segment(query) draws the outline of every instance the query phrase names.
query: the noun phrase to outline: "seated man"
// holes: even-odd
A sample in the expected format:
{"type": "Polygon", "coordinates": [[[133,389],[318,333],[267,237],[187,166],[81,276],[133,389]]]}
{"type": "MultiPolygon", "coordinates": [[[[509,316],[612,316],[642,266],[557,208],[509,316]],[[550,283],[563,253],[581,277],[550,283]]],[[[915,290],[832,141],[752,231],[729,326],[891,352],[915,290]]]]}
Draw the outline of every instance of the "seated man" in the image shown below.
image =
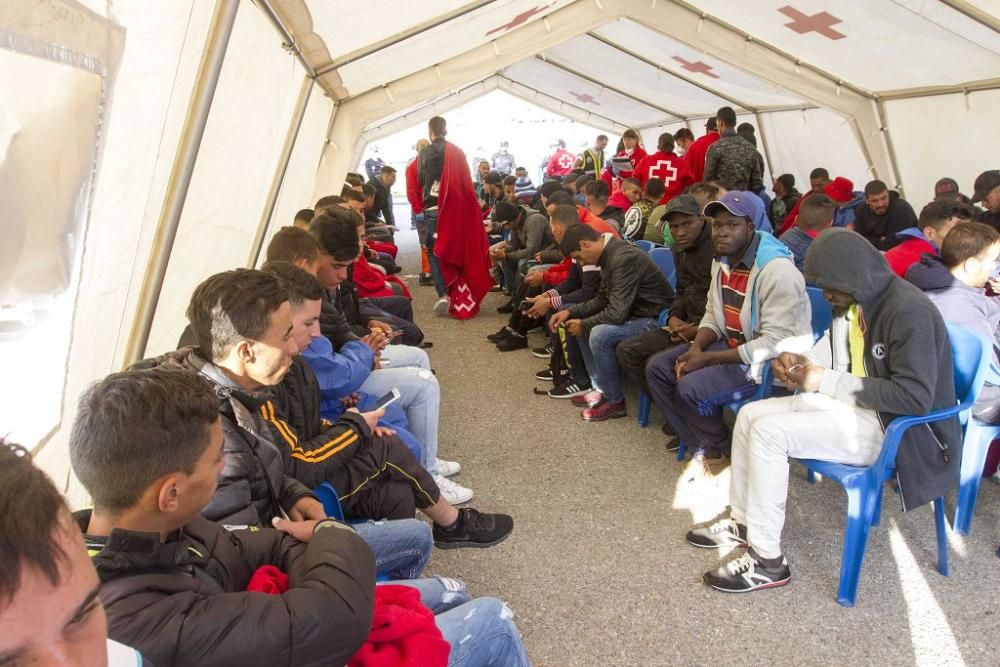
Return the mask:
{"type": "Polygon", "coordinates": [[[12,667],[20,665],[51,665],[109,667],[140,667],[145,663],[137,651],[108,638],[107,618],[98,594],[101,584],[90,562],[80,531],[50,478],[34,465],[27,451],[0,438],[0,540],[4,561],[0,582],[0,663],[12,667]]]}
{"type": "Polygon", "coordinates": [[[931,201],[922,209],[916,226],[901,231],[896,234],[902,240],[885,253],[885,257],[896,276],[905,277],[909,268],[919,262],[924,254],[938,256],[940,247],[951,229],[960,222],[971,220],[975,214],[975,208],[959,202],[945,199],[931,201]]]}
{"type": "Polygon", "coordinates": [[[307,230],[308,226],[315,214],[313,209],[306,208],[298,211],[295,215],[293,225],[298,228],[307,230]]]}
{"type": "Polygon", "coordinates": [[[394,275],[388,275],[381,269],[369,263],[367,256],[369,249],[366,243],[364,222],[361,217],[356,214],[355,226],[359,241],[358,255],[352,267],[352,281],[355,285],[358,295],[362,298],[377,298],[401,296],[412,300],[410,293],[404,282],[394,275]]]}
{"type": "Polygon", "coordinates": [[[907,271],[906,279],[921,289],[938,309],[946,322],[956,324],[980,333],[994,342],[992,366],[994,370],[984,386],[971,412],[978,420],[990,424],[1000,424],[1000,389],[996,379],[1000,363],[1000,295],[1000,285],[996,279],[997,261],[1000,250],[1000,235],[991,227],[982,223],[966,221],[957,224],[951,229],[941,247],[940,258],[933,254],[926,254],[907,271]],[[989,285],[992,295],[988,297],[985,289],[989,285]]]}
{"type": "MultiPolygon", "coordinates": [[[[675,242],[672,249],[676,270],[676,297],[672,302],[666,328],[658,327],[625,339],[616,347],[616,357],[623,375],[648,393],[646,378],[646,364],[652,356],[677,344],[690,342],[695,338],[699,324],[705,312],[715,251],[710,226],[701,214],[701,209],[692,195],[680,195],[667,204],[665,216],[675,242]]],[[[674,437],[668,444],[668,450],[677,450],[680,441],[674,437]]]]}
{"type": "Polygon", "coordinates": [[[824,230],[832,226],[835,209],[834,203],[824,194],[811,196],[802,202],[796,224],[779,239],[792,253],[796,268],[802,271],[807,250],[814,239],[824,230]]]}
{"type": "Polygon", "coordinates": [[[712,238],[718,258],[713,262],[706,309],[690,345],[681,343],[653,356],[647,363],[646,378],[651,396],[663,414],[670,431],[693,449],[692,465],[684,474],[688,478],[714,474],[729,450],[729,435],[718,400],[739,389],[749,389],[760,380],[762,365],[784,350],[802,351],[811,347],[810,310],[802,274],[795,269],[790,252],[772,235],[754,230],[752,193],[731,192],[703,209],[710,222],[712,238]]]}
{"type": "Polygon", "coordinates": [[[218,398],[210,382],[181,368],[116,373],[94,385],[81,398],[69,445],[72,468],[94,501],[94,510],[75,514],[101,580],[111,637],[135,646],[157,665],[306,664],[345,663],[365,642],[372,618],[376,570],[371,550],[350,526],[319,515],[313,520],[294,522],[275,516],[272,529],[230,531],[198,515],[216,495],[216,480],[228,465],[218,398]],[[287,593],[272,596],[248,591],[260,567],[271,565],[290,577],[287,593]]]}
{"type": "MultiPolygon", "coordinates": [[[[956,404],[951,353],[945,323],[935,307],[917,289],[892,274],[875,248],[861,236],[839,228],[823,232],[809,248],[805,266],[805,278],[823,289],[824,297],[833,305],[835,316],[831,329],[815,350],[833,361],[827,369],[804,355],[784,352],[772,363],[777,378],[798,394],[751,403],[740,409],[734,430],[730,492],[731,515],[711,525],[694,529],[686,536],[691,545],[704,548],[747,546],[747,550],[704,575],[705,584],[725,592],[744,592],[784,585],[792,578],[779,541],[785,517],[790,457],[827,460],[855,466],[870,466],[881,453],[885,425],[900,415],[920,415],[956,404]]],[[[924,505],[957,486],[962,437],[957,417],[906,430],[896,457],[896,483],[904,511],[924,505]]]]}
{"type": "Polygon", "coordinates": [[[530,205],[537,195],[537,190],[527,173],[527,169],[523,167],[517,167],[515,171],[515,187],[514,194],[518,204],[530,205]]]}
{"type": "Polygon", "coordinates": [[[609,205],[610,187],[604,180],[596,180],[588,183],[583,190],[587,198],[588,208],[593,214],[611,224],[619,233],[624,223],[624,212],[629,206],[622,207],[609,205]]]}
{"type": "Polygon", "coordinates": [[[905,237],[900,237],[897,233],[917,226],[917,217],[909,203],[902,199],[898,192],[889,190],[888,186],[880,180],[872,180],[864,187],[864,202],[858,205],[854,213],[854,223],[853,230],[863,236],[878,250],[886,251],[901,243],[905,237]]]}
{"type": "MultiPolygon", "coordinates": [[[[391,368],[371,370],[377,359],[377,337],[372,346],[351,342],[346,347],[359,348],[348,352],[361,357],[362,365],[334,357],[347,356],[333,352],[329,342],[319,331],[319,320],[323,290],[316,279],[307,272],[287,262],[269,262],[263,267],[264,271],[276,277],[288,294],[293,324],[292,339],[302,354],[276,389],[278,408],[273,414],[263,414],[278,442],[288,434],[276,421],[278,413],[286,415],[292,431],[307,439],[329,440],[330,426],[324,426],[324,421],[333,422],[344,416],[350,397],[359,391],[357,407],[364,412],[374,408],[374,402],[394,389],[400,393],[399,399],[389,407],[404,412],[401,425],[410,431],[416,442],[418,454],[410,449],[437,484],[445,500],[454,505],[470,501],[473,491],[457,484],[446,477],[459,473],[461,467],[458,463],[437,458],[440,389],[433,372],[417,368],[391,368]],[[304,360],[312,373],[300,367],[304,360]],[[353,379],[350,371],[363,377],[353,379]],[[344,374],[345,366],[351,370],[344,374]],[[367,366],[355,369],[350,366],[367,366]]],[[[399,437],[406,441],[401,431],[399,437]]]]}
{"type": "Polygon", "coordinates": [[[618,343],[630,336],[656,327],[658,314],[669,305],[674,296],[672,288],[647,253],[633,245],[583,224],[570,226],[565,232],[560,245],[564,254],[584,265],[596,265],[601,267],[601,285],[597,296],[559,311],[548,320],[551,331],[564,326],[567,333],[580,339],[580,350],[593,382],[593,391],[573,399],[574,404],[583,408],[581,415],[585,421],[598,421],[626,416],[625,402],[614,352],[618,343]]]}
{"type": "MultiPolygon", "coordinates": [[[[327,518],[296,522],[275,516],[270,527],[228,530],[197,516],[203,505],[213,499],[218,473],[225,467],[223,427],[214,386],[192,372],[162,369],[114,374],[92,387],[83,397],[70,442],[70,455],[74,470],[94,500],[95,510],[76,514],[102,583],[100,593],[106,604],[111,636],[132,642],[160,665],[343,665],[364,645],[364,655],[385,644],[369,637],[374,609],[399,599],[400,589],[375,587],[376,563],[369,549],[349,525],[327,518]]],[[[527,657],[508,609],[496,598],[470,599],[462,581],[424,578],[399,583],[412,588],[435,615],[435,627],[422,627],[421,648],[435,647],[438,661],[447,654],[449,666],[528,665],[527,657]]],[[[398,641],[417,640],[411,625],[398,641]]],[[[412,600],[402,609],[424,610],[412,600]]]]}
{"type": "MultiPolygon", "coordinates": [[[[647,238],[649,221],[653,210],[660,205],[660,201],[663,196],[663,182],[657,178],[648,178],[639,199],[626,210],[624,225],[622,229],[622,235],[627,239],[632,241],[647,238]]],[[[662,239],[654,242],[658,243],[662,241],[662,239]]]]}
{"type": "Polygon", "coordinates": [[[362,194],[365,198],[362,213],[365,223],[367,235],[374,240],[390,242],[394,242],[394,227],[385,223],[380,216],[380,212],[377,208],[377,193],[373,185],[367,183],[362,186],[362,194]]]}
{"type": "Polygon", "coordinates": [[[506,202],[498,202],[495,209],[495,218],[498,223],[505,224],[509,232],[509,236],[505,242],[491,250],[491,259],[502,268],[505,285],[512,296],[512,300],[497,309],[501,314],[510,314],[516,305],[513,301],[513,296],[520,286],[520,277],[528,262],[534,260],[535,256],[552,243],[552,236],[546,216],[532,209],[506,202]]]}

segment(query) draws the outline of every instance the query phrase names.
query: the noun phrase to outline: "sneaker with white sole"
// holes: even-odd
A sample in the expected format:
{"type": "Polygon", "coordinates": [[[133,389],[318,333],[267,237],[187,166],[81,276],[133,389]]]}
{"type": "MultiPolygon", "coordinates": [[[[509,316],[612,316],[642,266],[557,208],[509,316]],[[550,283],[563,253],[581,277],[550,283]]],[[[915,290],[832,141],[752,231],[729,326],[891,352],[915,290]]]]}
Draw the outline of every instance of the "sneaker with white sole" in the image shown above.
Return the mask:
{"type": "Polygon", "coordinates": [[[545,345],[547,346],[532,349],[531,353],[534,357],[544,359],[549,359],[552,353],[552,345],[545,345]]]}
{"type": "Polygon", "coordinates": [[[708,525],[694,528],[687,533],[686,538],[690,545],[700,548],[714,548],[747,547],[747,526],[741,525],[727,517],[708,525]]]}
{"type": "Polygon", "coordinates": [[[438,315],[444,315],[448,314],[450,302],[447,296],[443,296],[438,299],[435,303],[433,307],[433,311],[438,315]]]}
{"type": "Polygon", "coordinates": [[[787,561],[782,555],[774,565],[766,565],[751,547],[744,554],[722,564],[717,569],[704,573],[703,580],[707,585],[717,590],[728,593],[742,593],[783,586],[789,583],[791,576],[787,561]]]}
{"type": "Polygon", "coordinates": [[[548,391],[548,396],[557,399],[570,399],[587,393],[591,391],[592,387],[588,385],[582,385],[570,380],[559,385],[548,391]]]}
{"type": "Polygon", "coordinates": [[[432,477],[439,488],[442,499],[452,505],[457,505],[467,502],[473,498],[473,490],[462,486],[443,476],[440,472],[432,477]]]}
{"type": "Polygon", "coordinates": [[[443,460],[437,457],[436,463],[438,474],[444,477],[450,477],[458,474],[461,470],[461,465],[457,462],[443,460]]]}

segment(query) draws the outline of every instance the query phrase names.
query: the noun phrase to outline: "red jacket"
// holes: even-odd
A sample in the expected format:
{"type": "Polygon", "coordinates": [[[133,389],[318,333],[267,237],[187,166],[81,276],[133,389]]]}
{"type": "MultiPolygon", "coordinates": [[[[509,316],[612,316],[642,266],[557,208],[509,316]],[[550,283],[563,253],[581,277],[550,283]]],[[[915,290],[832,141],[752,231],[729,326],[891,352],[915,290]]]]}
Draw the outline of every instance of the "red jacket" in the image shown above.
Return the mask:
{"type": "Polygon", "coordinates": [[[939,254],[937,248],[927,240],[923,238],[911,237],[886,252],[885,257],[894,273],[899,276],[905,278],[907,270],[914,264],[918,263],[923,254],[930,254],[935,256],[939,254]]]}
{"type": "Polygon", "coordinates": [[[436,625],[434,614],[421,602],[418,590],[402,585],[381,585],[376,587],[372,626],[366,643],[351,659],[348,667],[446,667],[451,648],[436,625]]]}
{"type": "MultiPolygon", "coordinates": [[[[602,234],[609,233],[615,236],[615,238],[621,238],[611,225],[584,207],[578,207],[578,212],[581,223],[586,224],[592,227],[602,234]]],[[[543,275],[544,282],[553,286],[558,285],[567,279],[572,262],[572,258],[564,258],[560,263],[553,266],[546,270],[543,275]]]]}
{"type": "MultiPolygon", "coordinates": [[[[620,171],[618,176],[615,177],[611,168],[610,160],[602,173],[601,178],[607,182],[613,192],[620,188],[620,181],[634,176],[634,168],[647,154],[641,146],[636,146],[629,157],[633,167],[633,171],[620,171]]],[[[623,150],[612,157],[624,157],[628,154],[623,150]]]]}
{"type": "Polygon", "coordinates": [[[573,154],[563,148],[556,151],[549,159],[545,172],[546,176],[564,176],[572,173],[576,158],[573,154]]]}
{"type": "Polygon", "coordinates": [[[406,191],[407,199],[411,207],[411,212],[415,215],[423,212],[423,192],[418,179],[418,159],[414,158],[407,166],[405,171],[406,191]]]}
{"type": "Polygon", "coordinates": [[[365,243],[368,247],[376,252],[389,254],[394,259],[396,259],[398,251],[398,247],[394,244],[389,242],[366,239],[365,243]]]}
{"type": "Polygon", "coordinates": [[[684,157],[691,169],[694,182],[698,182],[704,180],[705,160],[707,151],[710,146],[721,137],[717,131],[710,131],[705,135],[697,139],[688,149],[684,157]]]}
{"type": "Polygon", "coordinates": [[[366,298],[373,298],[393,296],[397,293],[390,287],[389,282],[395,283],[402,286],[403,293],[407,298],[411,297],[406,285],[395,276],[386,276],[378,269],[372,266],[364,256],[358,256],[353,265],[353,281],[360,296],[366,298]]]}
{"type": "Polygon", "coordinates": [[[656,178],[662,180],[665,186],[665,193],[659,204],[665,204],[685,190],[690,185],[695,182],[691,169],[687,162],[672,152],[668,153],[658,151],[655,153],[647,156],[638,162],[635,172],[635,177],[639,179],[644,187],[649,179],[656,178]]]}

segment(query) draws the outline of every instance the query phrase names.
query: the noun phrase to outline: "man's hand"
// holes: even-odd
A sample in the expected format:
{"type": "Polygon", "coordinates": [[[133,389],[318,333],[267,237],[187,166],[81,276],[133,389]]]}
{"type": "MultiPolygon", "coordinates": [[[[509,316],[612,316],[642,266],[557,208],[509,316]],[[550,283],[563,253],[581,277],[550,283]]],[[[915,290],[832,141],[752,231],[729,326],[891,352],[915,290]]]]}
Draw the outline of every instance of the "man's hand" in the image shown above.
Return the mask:
{"type": "Polygon", "coordinates": [[[571,319],[566,322],[566,328],[569,333],[575,337],[579,337],[583,335],[584,331],[582,325],[581,320],[577,319],[571,319]]]}
{"type": "Polygon", "coordinates": [[[671,331],[671,341],[675,343],[684,342],[691,342],[697,333],[698,325],[688,323],[675,316],[671,316],[668,320],[667,324],[671,331]]]}
{"type": "Polygon", "coordinates": [[[318,519],[326,518],[326,514],[321,503],[317,499],[310,497],[301,497],[293,506],[288,513],[290,518],[294,521],[298,521],[318,519]]]}
{"type": "Polygon", "coordinates": [[[679,379],[688,373],[701,369],[708,365],[709,357],[700,348],[692,344],[687,351],[679,356],[675,362],[675,373],[679,379]]]}
{"type": "Polygon", "coordinates": [[[825,369],[817,365],[810,364],[805,366],[794,366],[786,371],[787,379],[786,384],[790,389],[808,392],[814,392],[818,391],[825,369]]]}
{"type": "Polygon", "coordinates": [[[381,330],[385,336],[390,336],[392,333],[392,326],[386,323],[373,319],[367,323],[368,328],[374,333],[376,329],[381,330]]]}
{"type": "Polygon", "coordinates": [[[347,411],[360,414],[365,421],[368,427],[370,432],[374,433],[377,427],[377,423],[380,418],[384,416],[385,412],[384,408],[375,411],[365,412],[361,412],[356,408],[352,408],[347,411]]]}
{"type": "Polygon", "coordinates": [[[350,408],[355,407],[358,403],[360,399],[359,394],[355,392],[345,397],[340,398],[339,401],[343,404],[345,408],[350,408]]]}
{"type": "Polygon", "coordinates": [[[376,425],[372,432],[373,436],[384,437],[392,436],[396,434],[395,430],[387,427],[383,426],[376,425]]]}
{"type": "Polygon", "coordinates": [[[570,314],[568,310],[561,310],[554,314],[549,320],[549,329],[554,332],[560,326],[570,319],[570,314]]]}
{"type": "Polygon", "coordinates": [[[491,258],[495,260],[506,260],[506,250],[501,248],[495,251],[491,252],[491,258]]]}
{"type": "Polygon", "coordinates": [[[544,271],[539,269],[534,269],[529,271],[528,271],[523,280],[524,284],[533,287],[541,286],[544,281],[544,271]]]}
{"type": "Polygon", "coordinates": [[[279,531],[285,532],[301,542],[308,542],[314,533],[318,520],[310,520],[306,521],[296,520],[291,521],[275,516],[272,520],[272,526],[279,531]]]}
{"type": "Polygon", "coordinates": [[[773,359],[771,363],[776,379],[787,385],[793,381],[789,373],[790,369],[794,369],[795,372],[811,364],[810,360],[803,355],[789,352],[783,352],[773,359]]]}
{"type": "Polygon", "coordinates": [[[541,258],[541,253],[539,252],[535,254],[533,258],[535,262],[541,263],[542,259],[541,258]]]}
{"type": "Polygon", "coordinates": [[[376,355],[379,355],[382,350],[388,345],[388,339],[384,333],[379,329],[360,339],[363,343],[370,347],[376,355]]]}
{"type": "Polygon", "coordinates": [[[526,316],[533,318],[542,318],[552,309],[551,298],[546,294],[542,294],[537,296],[524,299],[533,305],[525,312],[526,316]]]}

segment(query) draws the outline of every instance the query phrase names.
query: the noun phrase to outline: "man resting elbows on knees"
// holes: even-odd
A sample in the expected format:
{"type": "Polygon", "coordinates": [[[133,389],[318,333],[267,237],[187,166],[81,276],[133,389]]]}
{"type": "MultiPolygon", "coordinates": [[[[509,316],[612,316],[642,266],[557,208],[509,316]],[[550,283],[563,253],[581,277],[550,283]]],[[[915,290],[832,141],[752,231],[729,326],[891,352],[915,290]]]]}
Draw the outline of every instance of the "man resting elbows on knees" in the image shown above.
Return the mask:
{"type": "MultiPolygon", "coordinates": [[[[792,578],[780,541],[785,515],[790,458],[818,459],[856,466],[870,466],[881,452],[885,427],[898,415],[920,415],[955,404],[952,357],[944,321],[932,303],[915,287],[894,275],[880,253],[862,236],[844,229],[831,229],[821,233],[806,252],[805,277],[823,289],[824,298],[833,305],[835,317],[829,331],[813,352],[832,361],[827,368],[800,354],[784,352],[772,364],[776,378],[795,391],[797,395],[753,402],[739,410],[733,437],[729,517],[687,533],[688,543],[701,548],[748,546],[747,551],[703,575],[706,584],[724,592],[745,592],[784,585],[792,578]]],[[[904,511],[923,505],[957,486],[962,434],[956,418],[906,430],[896,456],[897,482],[904,511]]]]}

